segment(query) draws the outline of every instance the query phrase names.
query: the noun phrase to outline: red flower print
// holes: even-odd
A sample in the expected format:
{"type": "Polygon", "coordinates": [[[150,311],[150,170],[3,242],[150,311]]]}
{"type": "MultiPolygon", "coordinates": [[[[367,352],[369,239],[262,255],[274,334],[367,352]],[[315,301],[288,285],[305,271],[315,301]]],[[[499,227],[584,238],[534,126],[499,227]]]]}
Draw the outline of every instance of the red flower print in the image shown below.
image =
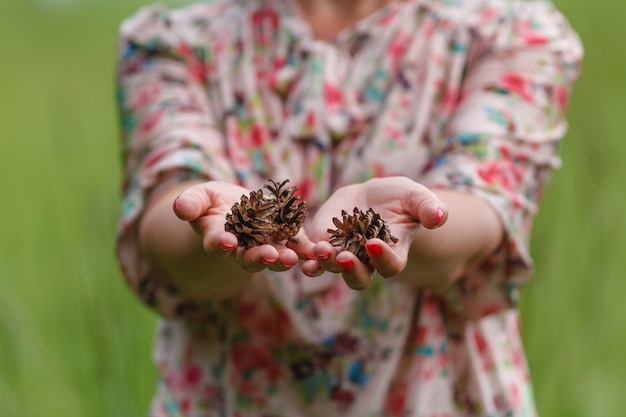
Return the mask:
{"type": "Polygon", "coordinates": [[[336,390],[332,395],[332,399],[338,403],[338,408],[342,410],[346,410],[355,400],[355,396],[353,392],[345,389],[341,389],[336,390]]]}
{"type": "Polygon", "coordinates": [[[556,101],[558,109],[562,112],[566,110],[568,105],[569,99],[569,94],[567,90],[564,86],[560,85],[556,87],[556,101]]]}
{"type": "Polygon", "coordinates": [[[399,33],[392,41],[387,49],[387,53],[394,59],[394,62],[400,60],[404,55],[410,40],[409,36],[403,33],[399,33]]]}
{"type": "Polygon", "coordinates": [[[190,412],[191,406],[191,400],[187,397],[185,398],[183,398],[180,402],[181,411],[185,414],[187,414],[190,412]]]}
{"type": "Polygon", "coordinates": [[[497,185],[510,192],[514,192],[521,182],[523,178],[523,169],[510,161],[492,161],[484,164],[478,168],[478,175],[486,182],[491,185],[497,185]]]}
{"type": "Polygon", "coordinates": [[[474,334],[474,339],[476,346],[478,350],[481,355],[485,354],[487,351],[488,345],[487,341],[484,336],[480,330],[476,330],[474,334]]]}
{"type": "Polygon", "coordinates": [[[279,18],[276,12],[269,8],[263,8],[254,12],[251,17],[255,39],[256,42],[262,45],[268,44],[271,40],[272,35],[275,33],[278,27],[278,22],[279,18]]]}
{"type": "Polygon", "coordinates": [[[405,381],[400,383],[394,383],[391,387],[387,393],[385,403],[385,410],[390,417],[402,417],[404,413],[406,401],[406,397],[407,385],[405,381]]]}
{"type": "Polygon", "coordinates": [[[506,73],[502,75],[501,80],[503,84],[504,89],[517,94],[525,100],[530,102],[533,98],[530,90],[530,86],[528,82],[520,75],[516,73],[506,73]]]}
{"type": "Polygon", "coordinates": [[[206,82],[206,77],[204,63],[196,56],[191,47],[188,44],[182,43],[179,46],[179,51],[185,59],[188,74],[192,76],[195,79],[201,82],[206,82]]]}
{"type": "Polygon", "coordinates": [[[343,94],[341,90],[336,86],[330,83],[326,82],[324,86],[325,92],[325,98],[328,108],[336,108],[342,104],[343,98],[343,94]]]}
{"type": "Polygon", "coordinates": [[[257,147],[263,145],[266,141],[269,135],[268,136],[267,128],[263,126],[257,125],[255,123],[252,127],[250,135],[251,141],[251,145],[257,147]]]}
{"type": "Polygon", "coordinates": [[[190,364],[184,371],[184,383],[191,388],[194,389],[198,386],[202,378],[202,373],[201,368],[194,364],[190,364]]]}

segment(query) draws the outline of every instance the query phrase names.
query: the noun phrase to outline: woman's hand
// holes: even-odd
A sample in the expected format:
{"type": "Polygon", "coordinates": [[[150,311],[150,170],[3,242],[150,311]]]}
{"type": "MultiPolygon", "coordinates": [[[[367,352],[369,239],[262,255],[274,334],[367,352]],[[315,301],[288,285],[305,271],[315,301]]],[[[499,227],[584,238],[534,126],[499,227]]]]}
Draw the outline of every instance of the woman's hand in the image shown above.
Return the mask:
{"type": "Polygon", "coordinates": [[[375,271],[385,278],[397,275],[406,267],[410,249],[421,225],[431,230],[446,223],[448,212],[446,205],[429,189],[405,177],[388,177],[372,179],[364,183],[347,186],[338,189],[324,204],[316,214],[309,229],[308,234],[312,241],[317,242],[312,249],[316,259],[305,261],[302,266],[304,273],[312,277],[324,270],[341,273],[348,286],[354,289],[364,289],[370,285],[375,271]],[[332,221],[333,217],[341,218],[341,210],[351,211],[355,206],[364,212],[371,208],[386,220],[392,235],[398,238],[398,242],[389,244],[379,239],[369,239],[366,244],[366,250],[371,260],[373,269],[359,261],[355,255],[348,251],[338,252],[328,241],[330,236],[327,230],[336,228],[332,221]]]}
{"type": "MultiPolygon", "coordinates": [[[[214,181],[206,182],[192,181],[173,185],[151,197],[140,222],[139,235],[141,250],[155,263],[164,269],[176,287],[184,294],[196,300],[227,298],[236,295],[248,284],[252,273],[266,268],[277,271],[287,270],[297,264],[299,259],[295,251],[282,244],[268,244],[246,249],[239,247],[237,237],[224,229],[225,217],[235,203],[240,201],[242,195],[248,195],[250,191],[231,183],[214,181]]],[[[301,231],[303,242],[308,242],[301,231]]]]}
{"type": "Polygon", "coordinates": [[[225,231],[224,224],[226,215],[235,203],[240,201],[242,195],[248,195],[249,191],[242,187],[226,182],[212,181],[195,185],[185,190],[174,200],[173,207],[175,213],[180,219],[188,221],[196,233],[201,236],[204,250],[210,255],[220,258],[234,258],[246,271],[257,272],[267,268],[276,271],[284,271],[294,266],[298,261],[298,255],[292,250],[281,244],[266,244],[246,249],[238,245],[237,237],[232,233],[225,231]]]}
{"type": "Polygon", "coordinates": [[[389,177],[370,180],[362,184],[347,186],[337,190],[321,208],[313,220],[309,235],[316,244],[310,243],[316,259],[305,261],[302,266],[303,273],[314,277],[324,270],[341,273],[348,286],[354,289],[363,289],[369,286],[375,273],[402,281],[413,287],[437,290],[445,289],[468,271],[478,266],[502,243],[504,236],[504,227],[497,213],[483,199],[461,191],[451,190],[439,190],[435,192],[405,177],[389,177]],[[355,206],[364,211],[371,208],[387,221],[391,234],[399,239],[397,243],[388,244],[379,239],[371,239],[366,242],[366,250],[374,269],[360,262],[356,256],[346,251],[338,252],[328,241],[330,236],[326,229],[334,229],[332,217],[340,217],[342,210],[350,211],[355,206]]]}

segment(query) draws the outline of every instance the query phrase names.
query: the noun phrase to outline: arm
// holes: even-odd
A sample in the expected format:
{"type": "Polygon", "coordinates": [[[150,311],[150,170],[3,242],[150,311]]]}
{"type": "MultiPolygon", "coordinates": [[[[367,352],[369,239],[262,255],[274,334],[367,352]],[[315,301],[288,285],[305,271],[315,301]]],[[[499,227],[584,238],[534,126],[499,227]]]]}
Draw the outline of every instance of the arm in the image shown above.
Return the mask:
{"type": "Polygon", "coordinates": [[[238,248],[237,238],[224,230],[225,215],[242,194],[248,194],[248,190],[230,183],[214,181],[208,182],[190,181],[176,184],[156,193],[148,201],[139,225],[139,243],[142,250],[150,261],[160,266],[182,294],[195,301],[216,300],[230,298],[238,295],[249,282],[253,273],[266,268],[276,271],[285,271],[298,263],[298,257],[294,251],[281,245],[264,245],[248,249],[238,248]]]}
{"type": "Polygon", "coordinates": [[[444,190],[435,193],[423,186],[405,177],[391,177],[370,180],[362,184],[351,185],[337,190],[317,213],[309,233],[312,239],[318,242],[313,249],[316,259],[303,263],[303,271],[312,277],[324,269],[342,273],[347,284],[353,289],[363,289],[370,285],[372,272],[352,253],[345,251],[337,254],[334,247],[329,244],[326,230],[334,227],[329,220],[347,207],[373,208],[387,221],[391,231],[400,240],[395,244],[388,244],[379,239],[370,239],[365,246],[375,270],[384,277],[394,277],[416,287],[444,288],[458,278],[466,271],[479,263],[495,249],[502,240],[503,228],[496,213],[483,201],[466,193],[444,190]]]}

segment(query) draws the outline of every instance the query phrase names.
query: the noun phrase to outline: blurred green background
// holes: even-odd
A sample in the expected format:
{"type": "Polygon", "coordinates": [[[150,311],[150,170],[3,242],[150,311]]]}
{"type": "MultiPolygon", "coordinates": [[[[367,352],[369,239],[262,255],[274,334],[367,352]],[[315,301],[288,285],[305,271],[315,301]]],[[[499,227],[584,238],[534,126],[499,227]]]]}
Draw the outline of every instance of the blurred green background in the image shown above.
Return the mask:
{"type": "MultiPolygon", "coordinates": [[[[5,0],[0,3],[0,194],[2,215],[0,219],[0,413],[2,417],[125,417],[146,415],[156,376],[149,357],[155,317],[134,299],[121,278],[112,252],[119,201],[119,170],[113,76],[117,29],[121,20],[146,1],[134,0],[5,0]]],[[[564,164],[547,190],[533,236],[532,249],[537,265],[536,278],[523,293],[522,304],[525,339],[541,415],[555,417],[623,416],[626,373],[626,253],[626,191],[622,183],[626,175],[626,141],[622,137],[626,129],[626,55],[621,44],[626,37],[626,1],[557,0],[557,4],[579,32],[587,49],[583,75],[577,86],[569,115],[571,128],[563,145],[564,164]]]]}

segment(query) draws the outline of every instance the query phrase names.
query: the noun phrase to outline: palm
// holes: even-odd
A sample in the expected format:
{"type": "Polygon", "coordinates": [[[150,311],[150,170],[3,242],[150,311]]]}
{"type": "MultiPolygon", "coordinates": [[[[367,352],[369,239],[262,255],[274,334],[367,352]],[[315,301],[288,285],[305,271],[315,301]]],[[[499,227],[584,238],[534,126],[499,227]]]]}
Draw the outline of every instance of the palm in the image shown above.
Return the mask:
{"type": "Polygon", "coordinates": [[[182,193],[175,208],[179,217],[190,222],[196,233],[202,237],[204,247],[207,253],[221,257],[234,255],[243,268],[252,272],[261,270],[267,267],[274,270],[287,270],[297,263],[299,257],[294,251],[280,244],[268,244],[246,249],[238,247],[239,242],[235,235],[226,231],[224,227],[226,214],[230,211],[233,205],[240,200],[242,195],[246,195],[250,192],[242,187],[226,182],[211,181],[194,186],[182,193]]]}
{"type": "Polygon", "coordinates": [[[360,184],[344,187],[336,191],[317,212],[309,230],[309,235],[314,241],[328,240],[329,236],[327,229],[334,229],[333,217],[340,218],[342,209],[351,212],[354,206],[365,212],[369,208],[380,214],[382,218],[386,220],[393,235],[400,239],[397,245],[405,245],[410,243],[423,222],[428,226],[433,227],[437,223],[436,212],[438,200],[435,200],[434,195],[425,188],[406,178],[392,177],[373,180],[360,184]]]}
{"type": "MultiPolygon", "coordinates": [[[[443,223],[445,212],[441,207],[445,207],[439,199],[427,188],[405,177],[391,177],[374,179],[361,183],[340,188],[322,205],[312,221],[308,233],[312,241],[317,242],[314,252],[318,254],[330,251],[328,229],[336,229],[332,218],[340,218],[342,209],[351,212],[355,206],[364,212],[371,208],[387,222],[391,232],[399,240],[395,245],[372,239],[373,243],[382,247],[382,254],[376,259],[372,259],[374,268],[383,276],[393,276],[400,272],[406,265],[409,249],[417,232],[422,225],[428,228],[433,228],[443,223]]],[[[345,261],[357,262],[353,256],[344,252],[331,257],[327,260],[317,260],[323,269],[340,272],[341,268],[336,264],[345,261]]],[[[356,267],[356,276],[368,270],[366,266],[362,264],[356,267]]],[[[309,271],[315,270],[310,264],[304,268],[309,271]]],[[[362,287],[360,283],[354,287],[362,287]]],[[[364,279],[357,279],[362,283],[364,279]]]]}

